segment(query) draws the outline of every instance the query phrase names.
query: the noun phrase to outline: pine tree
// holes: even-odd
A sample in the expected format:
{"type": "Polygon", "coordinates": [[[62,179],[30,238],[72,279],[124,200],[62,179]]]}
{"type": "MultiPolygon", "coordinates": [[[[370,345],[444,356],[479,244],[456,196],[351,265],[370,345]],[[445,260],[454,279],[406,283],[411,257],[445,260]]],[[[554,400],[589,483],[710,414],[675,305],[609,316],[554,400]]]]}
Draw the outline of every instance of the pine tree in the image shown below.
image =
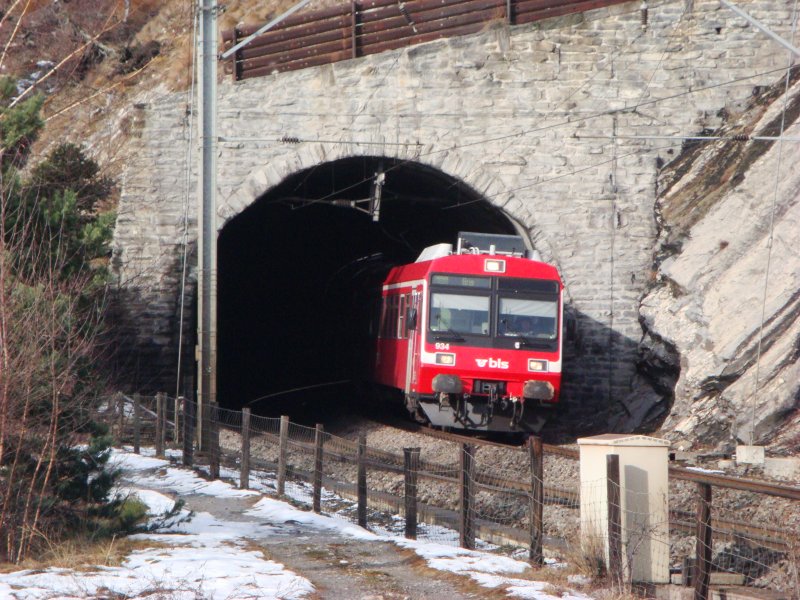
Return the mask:
{"type": "Polygon", "coordinates": [[[68,144],[60,145],[25,178],[19,174],[30,157],[31,146],[43,125],[41,115],[42,99],[39,95],[12,105],[17,86],[9,79],[0,79],[0,560],[18,562],[43,541],[52,541],[76,531],[100,527],[98,519],[121,507],[107,498],[115,475],[106,469],[109,441],[90,416],[102,383],[98,375],[98,337],[102,329],[103,293],[106,275],[102,265],[111,238],[113,214],[99,214],[96,207],[107,197],[112,183],[99,176],[99,168],[79,147],[68,144]]]}

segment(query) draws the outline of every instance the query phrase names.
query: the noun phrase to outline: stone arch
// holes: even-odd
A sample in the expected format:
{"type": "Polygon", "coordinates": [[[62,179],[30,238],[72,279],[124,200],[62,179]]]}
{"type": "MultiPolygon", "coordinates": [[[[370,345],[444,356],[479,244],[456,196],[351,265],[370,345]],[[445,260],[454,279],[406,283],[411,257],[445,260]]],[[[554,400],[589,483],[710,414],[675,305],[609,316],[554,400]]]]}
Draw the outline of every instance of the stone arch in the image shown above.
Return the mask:
{"type": "Polygon", "coordinates": [[[243,183],[219,203],[217,229],[222,229],[227,222],[250,206],[255,200],[293,174],[320,164],[353,157],[373,156],[377,153],[387,157],[414,162],[436,169],[448,176],[462,181],[493,205],[503,210],[509,220],[523,237],[530,239],[533,226],[531,213],[500,178],[491,173],[475,160],[453,149],[442,150],[423,145],[367,144],[342,143],[335,144],[305,143],[295,151],[286,153],[251,173],[243,183]]]}

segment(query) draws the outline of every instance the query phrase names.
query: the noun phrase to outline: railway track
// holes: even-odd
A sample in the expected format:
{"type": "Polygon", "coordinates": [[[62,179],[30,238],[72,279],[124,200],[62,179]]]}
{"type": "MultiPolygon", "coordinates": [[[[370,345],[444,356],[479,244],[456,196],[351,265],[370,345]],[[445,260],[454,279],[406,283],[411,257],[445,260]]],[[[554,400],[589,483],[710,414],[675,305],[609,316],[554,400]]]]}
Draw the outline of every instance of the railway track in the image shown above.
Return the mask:
{"type": "MultiPolygon", "coordinates": [[[[382,421],[377,421],[373,419],[368,420],[374,423],[392,427],[406,431],[455,443],[466,443],[478,446],[486,446],[521,450],[526,446],[523,444],[515,444],[499,442],[461,434],[437,430],[427,426],[397,419],[389,419],[382,421]]],[[[543,444],[544,452],[577,460],[579,456],[578,450],[550,444],[543,444]]]]}

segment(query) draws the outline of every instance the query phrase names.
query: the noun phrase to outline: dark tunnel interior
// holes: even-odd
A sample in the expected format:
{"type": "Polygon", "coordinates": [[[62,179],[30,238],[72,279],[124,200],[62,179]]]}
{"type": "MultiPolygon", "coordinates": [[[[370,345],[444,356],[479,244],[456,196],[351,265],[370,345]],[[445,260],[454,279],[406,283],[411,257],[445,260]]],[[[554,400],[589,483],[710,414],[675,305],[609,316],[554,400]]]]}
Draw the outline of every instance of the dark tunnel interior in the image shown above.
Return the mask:
{"type": "Polygon", "coordinates": [[[353,384],[363,378],[371,355],[370,320],[375,311],[380,283],[392,265],[413,262],[426,246],[444,242],[455,244],[458,231],[516,234],[516,230],[506,215],[465,184],[422,164],[379,157],[354,157],[321,164],[293,175],[263,195],[222,229],[218,243],[218,401],[222,407],[237,409],[249,405],[255,413],[272,416],[282,413],[303,420],[304,408],[313,413],[322,405],[347,409],[349,403],[341,401],[355,395],[353,384]],[[378,222],[371,215],[350,205],[355,200],[358,207],[367,210],[377,171],[385,173],[378,222]]]}

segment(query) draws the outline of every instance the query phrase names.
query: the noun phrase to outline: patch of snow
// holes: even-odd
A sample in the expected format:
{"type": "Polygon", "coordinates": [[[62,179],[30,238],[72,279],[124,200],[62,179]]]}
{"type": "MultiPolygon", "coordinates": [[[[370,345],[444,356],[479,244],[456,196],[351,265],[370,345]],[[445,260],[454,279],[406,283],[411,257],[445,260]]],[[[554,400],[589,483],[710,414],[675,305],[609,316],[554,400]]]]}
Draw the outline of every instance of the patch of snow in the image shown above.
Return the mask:
{"type": "MultiPolygon", "coordinates": [[[[198,595],[211,600],[245,597],[251,599],[302,598],[315,592],[314,586],[307,580],[264,556],[261,552],[243,548],[254,530],[253,521],[226,521],[204,512],[194,514],[182,509],[179,514],[167,522],[152,521],[160,526],[156,531],[131,537],[162,546],[133,552],[120,567],[96,567],[92,570],[79,572],[68,569],[26,570],[0,576],[0,598],[19,600],[40,600],[84,598],[99,594],[117,594],[133,600],[167,594],[175,600],[194,600],[198,595]]],[[[343,518],[302,511],[285,502],[263,497],[243,514],[259,520],[259,536],[284,533],[287,526],[300,526],[335,531],[361,541],[389,541],[414,551],[434,569],[467,576],[486,588],[505,586],[512,597],[540,600],[587,600],[587,596],[574,592],[556,596],[547,592],[549,584],[518,577],[530,570],[529,563],[506,556],[421,540],[407,540],[390,525],[377,534],[358,527],[343,518]]],[[[156,519],[174,509],[175,501],[166,494],[201,494],[223,498],[237,498],[262,494],[255,490],[240,490],[223,481],[206,481],[190,470],[173,467],[165,460],[114,450],[109,462],[115,467],[124,470],[130,486],[117,488],[116,494],[136,494],[148,507],[148,513],[156,519]]],[[[263,473],[252,479],[253,487],[274,490],[273,473],[263,473]]],[[[311,497],[306,486],[286,487],[306,499],[311,497]]],[[[228,470],[222,473],[238,482],[238,473],[228,470]]],[[[330,499],[337,498],[333,493],[324,492],[330,499]]]]}
{"type": "Polygon", "coordinates": [[[721,470],[706,469],[704,468],[691,466],[687,466],[686,469],[700,473],[715,474],[725,474],[725,472],[721,470]]]}

